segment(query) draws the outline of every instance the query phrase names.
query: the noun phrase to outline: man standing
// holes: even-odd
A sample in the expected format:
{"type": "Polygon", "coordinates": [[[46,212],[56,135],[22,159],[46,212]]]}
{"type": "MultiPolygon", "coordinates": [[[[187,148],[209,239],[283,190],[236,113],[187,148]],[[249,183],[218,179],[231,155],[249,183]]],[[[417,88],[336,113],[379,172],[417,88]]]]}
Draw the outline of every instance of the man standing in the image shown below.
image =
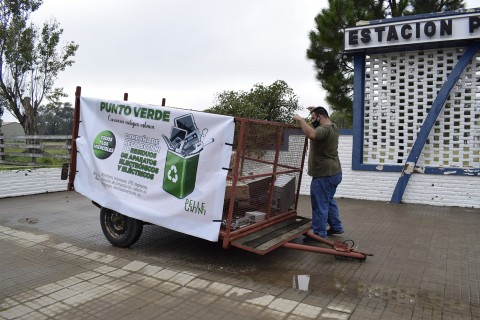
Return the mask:
{"type": "MultiPolygon", "coordinates": [[[[340,219],[338,207],[334,197],[337,187],[342,180],[342,173],[340,161],[338,155],[339,128],[330,120],[328,113],[325,108],[321,107],[313,108],[309,107],[313,127],[308,124],[304,119],[297,114],[292,118],[296,121],[299,121],[303,132],[310,141],[310,146],[308,162],[308,173],[312,178],[310,190],[312,213],[312,227],[314,234],[323,238],[327,238],[327,235],[340,234],[344,232],[342,224],[340,219]],[[330,227],[327,231],[327,223],[330,227]]],[[[310,238],[304,238],[307,242],[310,238]]]]}

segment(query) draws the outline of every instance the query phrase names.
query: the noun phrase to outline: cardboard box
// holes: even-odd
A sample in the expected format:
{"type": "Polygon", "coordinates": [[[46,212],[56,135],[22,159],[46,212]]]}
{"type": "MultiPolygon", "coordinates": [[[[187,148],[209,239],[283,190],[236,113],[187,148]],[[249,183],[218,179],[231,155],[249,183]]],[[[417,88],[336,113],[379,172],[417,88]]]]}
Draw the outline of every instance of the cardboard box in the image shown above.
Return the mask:
{"type": "MultiPolygon", "coordinates": [[[[234,195],[235,200],[249,200],[249,186],[243,182],[241,181],[237,181],[237,183],[235,191],[235,197],[234,195]]],[[[232,180],[227,180],[227,183],[225,193],[225,200],[229,199],[232,186],[232,180]]]]}

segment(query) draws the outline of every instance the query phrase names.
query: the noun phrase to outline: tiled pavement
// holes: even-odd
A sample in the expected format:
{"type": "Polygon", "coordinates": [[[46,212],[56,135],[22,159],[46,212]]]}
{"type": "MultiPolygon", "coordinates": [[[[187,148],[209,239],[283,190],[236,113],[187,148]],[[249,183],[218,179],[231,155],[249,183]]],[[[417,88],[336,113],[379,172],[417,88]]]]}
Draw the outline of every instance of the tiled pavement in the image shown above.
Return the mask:
{"type": "MultiPolygon", "coordinates": [[[[103,237],[98,220],[98,209],[74,191],[0,200],[0,319],[480,319],[480,209],[401,204],[397,205],[380,202],[338,199],[346,233],[334,238],[341,240],[353,239],[359,250],[375,254],[364,262],[336,259],[332,256],[281,248],[263,257],[234,248],[226,250],[217,244],[181,234],[156,226],[146,226],[140,241],[129,249],[121,249],[110,246],[103,237]]],[[[301,197],[299,213],[308,216],[309,197],[301,197]]]]}

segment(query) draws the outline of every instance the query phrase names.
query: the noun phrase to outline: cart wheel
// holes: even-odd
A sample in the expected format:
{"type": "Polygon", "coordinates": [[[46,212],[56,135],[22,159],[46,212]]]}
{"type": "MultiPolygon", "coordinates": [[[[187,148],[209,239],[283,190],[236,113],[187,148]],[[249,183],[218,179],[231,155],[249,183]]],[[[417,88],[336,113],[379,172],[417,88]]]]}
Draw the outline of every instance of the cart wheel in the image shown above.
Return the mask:
{"type": "Polygon", "coordinates": [[[121,214],[113,210],[106,208],[102,208],[100,212],[100,221],[103,233],[109,242],[113,245],[119,247],[128,247],[136,242],[139,238],[143,230],[143,221],[132,218],[121,214]]]}

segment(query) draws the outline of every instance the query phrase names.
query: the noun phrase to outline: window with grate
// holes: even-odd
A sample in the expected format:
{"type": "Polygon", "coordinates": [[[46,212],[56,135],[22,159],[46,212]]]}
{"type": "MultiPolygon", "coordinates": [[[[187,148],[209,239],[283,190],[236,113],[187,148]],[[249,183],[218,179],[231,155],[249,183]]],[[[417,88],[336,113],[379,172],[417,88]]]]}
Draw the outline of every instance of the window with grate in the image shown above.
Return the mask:
{"type": "MultiPolygon", "coordinates": [[[[463,53],[462,48],[449,48],[421,51],[370,55],[366,57],[364,119],[364,164],[401,165],[405,162],[421,127],[439,91],[463,53]]],[[[416,166],[442,167],[480,168],[480,54],[477,53],[460,77],[451,92],[429,136],[416,166]]]]}

